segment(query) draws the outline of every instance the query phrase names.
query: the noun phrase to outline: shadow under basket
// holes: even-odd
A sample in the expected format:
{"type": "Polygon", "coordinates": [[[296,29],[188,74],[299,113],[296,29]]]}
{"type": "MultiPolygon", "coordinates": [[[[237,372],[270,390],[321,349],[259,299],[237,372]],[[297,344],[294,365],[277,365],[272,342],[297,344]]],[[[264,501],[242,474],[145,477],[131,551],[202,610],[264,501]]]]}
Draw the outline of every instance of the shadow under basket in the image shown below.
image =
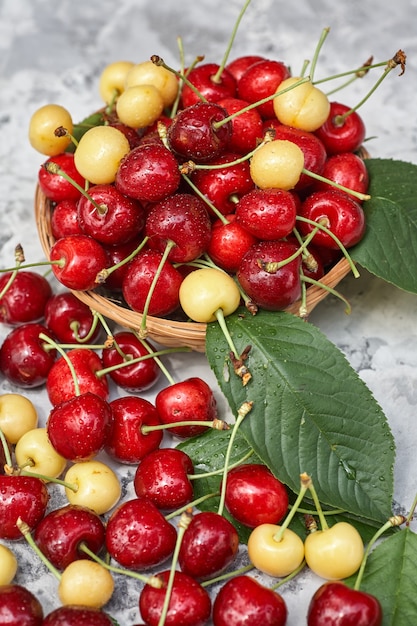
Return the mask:
{"type": "MultiPolygon", "coordinates": [[[[202,323],[176,320],[147,316],[146,325],[148,338],[166,347],[188,347],[195,351],[204,352],[205,348],[206,324],[202,323]]],[[[97,289],[89,291],[72,291],[78,299],[110,320],[123,327],[139,331],[143,315],[133,311],[97,289]]],[[[306,310],[307,316],[328,294],[326,287],[334,288],[351,270],[349,262],[343,257],[319,280],[324,287],[313,285],[307,288],[306,299],[306,310]]],[[[55,241],[51,231],[51,213],[53,209],[52,203],[47,199],[38,186],[35,195],[35,218],[41,244],[47,259],[50,259],[50,250],[55,241]]],[[[301,301],[296,301],[285,310],[298,316],[300,308],[301,301]]]]}

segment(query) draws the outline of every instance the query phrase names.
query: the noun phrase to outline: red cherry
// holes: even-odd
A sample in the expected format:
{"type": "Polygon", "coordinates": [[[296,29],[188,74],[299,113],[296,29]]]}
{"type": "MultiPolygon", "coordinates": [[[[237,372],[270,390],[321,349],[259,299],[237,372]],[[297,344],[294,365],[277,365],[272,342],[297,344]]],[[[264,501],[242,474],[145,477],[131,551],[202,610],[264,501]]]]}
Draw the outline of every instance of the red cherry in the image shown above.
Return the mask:
{"type": "Polygon", "coordinates": [[[79,559],[89,558],[87,554],[79,548],[84,543],[93,553],[98,554],[104,545],[105,531],[104,525],[101,519],[93,510],[75,504],[68,504],[60,508],[49,511],[37,525],[34,532],[34,539],[36,544],[49,561],[57,568],[63,570],[72,562],[79,559]]]}
{"type": "MultiPolygon", "coordinates": [[[[99,377],[96,373],[104,368],[100,357],[94,350],[87,348],[75,348],[67,351],[67,357],[74,367],[80,394],[91,392],[105,400],[109,398],[109,388],[107,379],[104,375],[99,377]]],[[[53,365],[50,369],[46,383],[46,387],[49,399],[52,405],[55,406],[74,397],[76,393],[73,376],[67,361],[64,357],[60,357],[53,365]]]]}
{"type": "Polygon", "coordinates": [[[135,129],[124,124],[120,122],[111,122],[109,125],[117,129],[123,133],[128,140],[131,149],[137,147],[141,142],[142,137],[141,133],[141,129],[135,129]]]}
{"type": "MultiPolygon", "coordinates": [[[[232,135],[229,145],[229,149],[236,151],[241,154],[245,154],[255,149],[259,141],[263,135],[263,123],[262,118],[258,110],[254,108],[240,114],[232,119],[232,135]]],[[[225,98],[218,101],[218,104],[224,108],[229,115],[233,115],[250,104],[246,101],[239,98],[225,98]]]]}
{"type": "MultiPolygon", "coordinates": [[[[236,81],[233,76],[227,69],[223,69],[219,78],[216,78],[220,66],[215,63],[204,63],[195,67],[188,72],[187,79],[207,101],[215,103],[220,99],[226,97],[233,97],[236,93],[236,81]]],[[[201,97],[188,85],[184,83],[181,94],[182,108],[184,109],[202,101],[201,97]]]]}
{"type": "Polygon", "coordinates": [[[215,103],[200,102],[182,110],[176,115],[168,129],[167,136],[168,145],[178,158],[187,161],[204,162],[209,161],[221,155],[223,151],[227,148],[232,135],[232,121],[221,123],[227,116],[227,110],[215,103]]]}
{"type": "Polygon", "coordinates": [[[83,232],[105,245],[119,245],[138,237],[145,223],[145,212],[143,207],[138,201],[124,195],[113,185],[96,185],[89,189],[89,196],[101,209],[96,208],[89,199],[82,195],[78,202],[78,219],[83,232]]]}
{"type": "MultiPolygon", "coordinates": [[[[225,164],[225,168],[196,170],[192,176],[192,181],[198,189],[214,206],[223,216],[234,212],[236,203],[240,197],[250,191],[254,186],[250,173],[249,164],[247,161],[233,165],[227,165],[239,157],[236,153],[228,152],[209,162],[210,165],[218,165],[225,164]]],[[[217,216],[214,212],[208,205],[207,210],[213,219],[217,216]]]]}
{"type": "Polygon", "coordinates": [[[54,202],[60,202],[64,200],[77,200],[81,195],[80,190],[71,182],[59,174],[48,172],[46,168],[47,164],[51,162],[56,164],[74,181],[83,189],[85,186],[85,179],[78,171],[74,162],[74,154],[69,152],[50,157],[40,168],[38,175],[38,181],[40,189],[48,199],[54,202]]]}
{"type": "MultiPolygon", "coordinates": [[[[167,424],[185,421],[211,421],[217,418],[217,404],[213,392],[207,383],[199,377],[192,377],[185,380],[170,385],[159,391],[155,399],[155,405],[159,414],[162,423],[167,424]]],[[[189,437],[197,435],[207,430],[208,426],[175,426],[168,429],[171,434],[180,437],[189,437]]]]}
{"type": "MultiPolygon", "coordinates": [[[[45,306],[45,324],[60,343],[68,344],[72,344],[87,336],[92,326],[94,317],[92,312],[88,305],[81,301],[72,292],[66,291],[51,296],[45,306]]],[[[91,344],[97,338],[100,331],[100,327],[98,324],[95,331],[91,336],[91,344]]]]}
{"type": "Polygon", "coordinates": [[[90,460],[94,457],[103,449],[109,435],[111,418],[111,412],[109,403],[93,393],[87,392],[63,401],[59,404],[54,406],[48,417],[46,425],[48,437],[55,450],[64,458],[74,462],[90,460]]]}
{"type": "Polygon", "coordinates": [[[51,231],[53,237],[56,240],[69,235],[78,235],[83,233],[78,220],[78,200],[71,200],[65,199],[56,204],[53,208],[50,219],[51,231]]]}
{"type": "Polygon", "coordinates": [[[358,150],[362,144],[365,138],[366,132],[365,124],[359,114],[355,111],[344,117],[343,116],[351,109],[347,105],[337,102],[331,102],[329,116],[325,123],[315,131],[316,136],[321,140],[325,147],[328,155],[344,152],[354,152],[358,150]]]}
{"type": "MultiPolygon", "coordinates": [[[[0,322],[13,325],[31,322],[37,322],[43,318],[46,304],[52,293],[51,285],[45,277],[33,271],[27,270],[19,270],[5,293],[0,299],[0,322]]],[[[7,272],[0,275],[0,293],[5,288],[13,272],[7,272]]]]}
{"type": "Polygon", "coordinates": [[[143,570],[163,563],[171,556],[175,547],[177,532],[173,525],[169,523],[151,501],[146,498],[134,498],[123,503],[114,510],[107,522],[105,543],[110,556],[124,567],[135,570],[143,570]]]}
{"type": "Polygon", "coordinates": [[[311,599],[308,610],[307,621],[308,626],[320,626],[325,623],[328,626],[380,626],[382,623],[382,611],[381,606],[377,598],[370,594],[358,590],[352,589],[342,582],[338,581],[334,582],[327,582],[320,586],[311,599]]]}
{"type": "Polygon", "coordinates": [[[233,578],[224,584],[218,593],[213,604],[213,626],[245,626],[249,624],[253,626],[285,626],[288,612],[284,599],[276,592],[262,585],[252,577],[241,575],[233,578]]]}
{"type": "Polygon", "coordinates": [[[263,56],[257,55],[245,55],[236,58],[231,61],[226,65],[226,69],[233,75],[236,81],[239,81],[242,75],[250,66],[259,61],[265,60],[263,56]]]}
{"type": "Polygon", "coordinates": [[[253,302],[262,308],[269,310],[282,310],[300,298],[301,294],[301,283],[300,276],[301,254],[275,271],[267,271],[262,264],[284,261],[297,251],[297,246],[292,243],[281,241],[262,241],[253,245],[244,256],[237,273],[238,280],[242,288],[253,302]]]}
{"type": "Polygon", "coordinates": [[[145,496],[151,500],[158,509],[169,510],[174,510],[178,509],[191,501],[193,497],[193,486],[189,478],[194,472],[194,467],[191,458],[183,451],[173,448],[161,448],[150,452],[142,458],[136,470],[134,478],[134,490],[138,497],[145,496]]]}
{"type": "Polygon", "coordinates": [[[41,603],[33,593],[21,585],[14,584],[0,586],[0,623],[6,626],[43,626],[43,609],[41,603]]]}
{"type": "Polygon", "coordinates": [[[99,272],[106,268],[107,262],[107,256],[101,244],[92,237],[80,234],[78,235],[70,235],[57,240],[53,245],[50,251],[50,260],[54,262],[61,262],[58,264],[52,264],[52,270],[57,280],[69,289],[85,291],[86,290],[94,289],[97,285],[96,279],[99,272]]]}
{"type": "Polygon", "coordinates": [[[241,197],[236,207],[235,213],[237,222],[257,239],[270,240],[274,240],[284,238],[291,234],[295,226],[297,210],[299,203],[298,197],[293,192],[279,189],[254,189],[241,197]]]}
{"type": "Polygon", "coordinates": [[[40,338],[41,333],[53,339],[52,333],[44,325],[37,323],[29,323],[18,326],[7,334],[0,349],[0,371],[11,383],[19,387],[34,388],[44,384],[54,363],[57,353],[55,349],[46,349],[44,340],[40,338]]]}
{"type": "MultiPolygon", "coordinates": [[[[130,365],[124,366],[109,372],[109,376],[118,386],[127,391],[134,392],[144,391],[152,387],[160,378],[161,370],[154,358],[148,358],[144,360],[130,365]]],[[[144,357],[150,354],[150,350],[155,350],[154,346],[148,342],[149,350],[132,331],[121,331],[113,334],[113,338],[119,350],[113,346],[102,350],[102,362],[105,369],[125,363],[130,360],[144,357]],[[126,358],[121,357],[120,350],[124,354],[126,358]]]]}
{"type": "Polygon", "coordinates": [[[19,518],[28,525],[32,530],[40,521],[44,517],[49,499],[49,493],[45,484],[42,480],[36,477],[19,475],[15,476],[4,475],[0,475],[0,539],[14,540],[21,539],[22,535],[16,523],[19,518]]]}
{"type": "MultiPolygon", "coordinates": [[[[180,571],[176,571],[168,610],[164,626],[203,626],[208,623],[211,611],[211,601],[208,592],[193,578],[180,571]]],[[[139,607],[142,617],[148,626],[158,626],[166,594],[166,587],[169,577],[169,570],[157,574],[165,585],[158,589],[146,584],[139,597],[139,607]]]]}
{"type": "Polygon", "coordinates": [[[163,438],[163,430],[155,430],[145,434],[141,430],[142,426],[156,426],[161,424],[157,410],[151,402],[138,396],[122,396],[110,401],[111,414],[111,426],[105,446],[106,453],[121,463],[136,464],[150,452],[158,448],[163,438]]]}
{"type": "MultiPolygon", "coordinates": [[[[275,93],[281,82],[290,77],[290,72],[287,66],[283,62],[269,59],[264,59],[249,66],[240,78],[237,84],[237,89],[238,97],[250,103],[254,103],[275,93]]],[[[272,99],[270,101],[260,105],[256,108],[264,119],[275,117],[272,99]]]]}
{"type": "Polygon", "coordinates": [[[114,626],[114,621],[106,614],[102,610],[88,607],[71,605],[65,605],[59,607],[48,614],[44,619],[41,626],[114,626]]]}
{"type": "Polygon", "coordinates": [[[157,202],[177,191],[181,181],[181,177],[176,159],[172,153],[161,143],[148,143],[140,145],[131,151],[122,159],[116,175],[115,184],[116,188],[122,193],[141,202],[157,202]]]}
{"type": "Polygon", "coordinates": [[[183,536],[178,559],[182,572],[200,580],[206,580],[218,575],[232,563],[236,556],[239,545],[239,535],[233,524],[220,514],[209,511],[203,511],[193,517],[183,536]]]}
{"type": "MultiPolygon", "coordinates": [[[[335,235],[346,248],[353,246],[361,240],[365,232],[366,226],[365,214],[361,205],[352,197],[346,193],[335,190],[327,190],[311,193],[302,203],[299,212],[299,216],[322,224],[335,235]]],[[[315,246],[327,247],[336,250],[340,249],[338,243],[329,234],[319,229],[313,239],[315,246]]],[[[306,236],[313,230],[314,225],[300,221],[298,226],[301,233],[306,236]]]]}
{"type": "Polygon", "coordinates": [[[176,193],[156,204],[149,210],[146,220],[145,233],[149,238],[148,246],[161,252],[165,250],[168,241],[172,241],[175,245],[169,252],[168,259],[172,262],[179,262],[183,263],[192,261],[203,255],[207,248],[211,234],[211,224],[205,204],[199,197],[186,193],[176,193]]]}
{"type": "Polygon", "coordinates": [[[283,518],[287,512],[289,499],[286,488],[272,473],[267,466],[260,464],[245,464],[229,470],[227,475],[225,505],[230,514],[239,522],[250,528],[254,528],[259,525],[265,523],[278,524],[283,518]]]}
{"type": "MultiPolygon", "coordinates": [[[[155,250],[146,250],[137,255],[130,263],[123,280],[122,287],[123,296],[132,310],[142,313],[156,272],[160,265],[162,258],[162,253],[155,250]]],[[[182,274],[169,261],[165,261],[154,290],[151,297],[148,314],[155,316],[166,316],[175,311],[179,306],[179,289],[183,279],[182,274]]]]}
{"type": "MultiPolygon", "coordinates": [[[[368,190],[369,180],[368,170],[363,159],[353,152],[344,152],[329,156],[324,164],[321,174],[325,178],[354,191],[365,194],[368,190]]],[[[315,180],[313,190],[325,190],[334,189],[331,184],[323,181],[315,180]]]]}
{"type": "Polygon", "coordinates": [[[106,290],[110,290],[121,291],[124,277],[127,271],[130,261],[123,263],[118,267],[114,268],[117,265],[135,252],[142,242],[142,237],[140,236],[121,245],[104,246],[104,247],[108,260],[107,264],[108,268],[112,268],[112,271],[106,276],[105,285],[106,290]]]}
{"type": "Polygon", "coordinates": [[[240,224],[236,220],[236,214],[226,215],[227,223],[224,223],[219,219],[213,222],[211,239],[208,248],[207,252],[211,259],[221,268],[230,273],[236,273],[239,267],[243,257],[253,244],[257,242],[257,238],[250,233],[240,224]]]}

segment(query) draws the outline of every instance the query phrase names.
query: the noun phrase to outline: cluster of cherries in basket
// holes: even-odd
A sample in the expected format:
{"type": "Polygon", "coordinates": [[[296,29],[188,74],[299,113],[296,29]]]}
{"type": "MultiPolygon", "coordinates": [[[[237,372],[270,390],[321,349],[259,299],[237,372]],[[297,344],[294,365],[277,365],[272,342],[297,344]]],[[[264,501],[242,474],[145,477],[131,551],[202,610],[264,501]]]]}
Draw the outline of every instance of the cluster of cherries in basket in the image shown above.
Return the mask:
{"type": "Polygon", "coordinates": [[[88,290],[103,284],[110,293],[116,293],[134,311],[162,317],[184,313],[186,318],[199,322],[213,321],[217,308],[229,314],[243,301],[249,307],[281,310],[303,297],[305,285],[320,281],[328,266],[362,238],[366,227],[361,201],[367,197],[368,177],[364,162],[357,153],[365,137],[365,126],[359,114],[341,102],[332,102],[307,78],[291,76],[285,63],[254,55],[237,58],[222,68],[215,63],[201,63],[178,76],[158,56],[139,64],[117,61],[104,69],[99,86],[106,105],[99,117],[100,124],[89,129],[75,142],[71,115],[59,105],[46,105],[33,115],[30,128],[31,145],[50,157],[39,171],[39,187],[52,204],[51,229],[54,240],[49,256],[57,279],[70,289],[88,290]]]}
{"type": "Polygon", "coordinates": [[[156,626],[160,624],[202,626],[211,618],[216,626],[238,626],[251,618],[251,624],[283,626],[287,619],[287,606],[277,588],[306,565],[327,581],[318,589],[309,607],[308,625],[317,626],[326,614],[331,624],[342,624],[340,614],[353,616],[358,624],[381,625],[381,607],[375,597],[347,586],[340,580],[355,573],[364,561],[364,545],[357,529],[343,521],[328,527],[309,476],[301,475],[299,496],[290,507],[288,490],[263,464],[245,459],[220,471],[220,503],[217,511],[199,511],[192,483],[206,476],[182,449],[163,446],[162,432],[181,440],[213,428],[228,428],[220,419],[212,389],[197,376],[162,388],[151,403],[143,393],[156,383],[161,370],[154,358],[141,360],[133,346],[142,346],[148,354],[155,348],[131,331],[114,332],[108,345],[100,345],[92,311],[69,292],[52,293],[44,276],[21,270],[1,299],[3,321],[14,326],[14,347],[22,356],[19,371],[29,373],[36,368],[31,358],[38,350],[51,358],[48,372],[34,380],[12,378],[6,366],[12,348],[6,336],[0,351],[2,373],[22,389],[45,384],[52,407],[45,427],[39,427],[36,409],[27,396],[12,393],[0,395],[0,539],[0,615],[13,615],[9,624],[23,626],[106,626],[114,623],[105,609],[115,589],[112,570],[143,583],[137,599],[143,625],[156,626]],[[13,554],[13,542],[24,537],[56,577],[61,605],[45,616],[39,599],[27,588],[13,581],[18,565],[13,554]],[[311,494],[321,530],[310,514],[305,539],[288,528],[308,490],[311,494]],[[105,458],[133,469],[133,496],[123,498],[121,481],[105,458]],[[239,550],[238,524],[250,530],[248,549],[249,565],[231,572],[239,550]],[[27,309],[12,306],[28,296],[43,307],[43,318],[31,319],[27,309]],[[115,346],[132,359],[127,366],[99,375],[103,364],[123,362],[115,346]],[[51,489],[64,489],[67,503],[51,509],[51,489]],[[267,587],[250,574],[254,568],[279,581],[275,586],[267,587]],[[37,343],[26,345],[18,330],[33,331],[37,343]],[[67,348],[86,337],[96,342],[94,347],[67,348]],[[114,400],[109,399],[110,384],[116,384],[120,393],[114,400]],[[57,351],[66,346],[66,357],[57,358],[57,351]],[[219,587],[213,599],[209,589],[217,583],[219,587]],[[173,558],[174,570],[162,566],[173,558]]]}

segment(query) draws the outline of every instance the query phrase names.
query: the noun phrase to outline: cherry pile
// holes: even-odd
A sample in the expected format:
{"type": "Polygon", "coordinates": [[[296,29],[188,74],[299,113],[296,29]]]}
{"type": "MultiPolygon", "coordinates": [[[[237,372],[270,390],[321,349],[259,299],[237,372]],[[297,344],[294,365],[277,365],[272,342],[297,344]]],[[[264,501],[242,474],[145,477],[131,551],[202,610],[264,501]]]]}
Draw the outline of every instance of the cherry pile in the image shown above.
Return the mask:
{"type": "MultiPolygon", "coordinates": [[[[194,626],[285,625],[289,611],[278,589],[306,567],[323,579],[306,615],[308,626],[381,625],[382,611],[378,599],[359,590],[367,555],[360,533],[348,522],[328,523],[308,474],[300,475],[300,493],[292,495],[266,465],[246,457],[230,464],[227,452],[217,491],[203,496],[219,500],[218,510],[204,510],[194,498],[194,482],[205,476],[177,443],[213,430],[229,436],[230,447],[242,418],[252,409],[248,403],[241,407],[233,425],[222,419],[212,388],[198,375],[177,382],[168,370],[165,357],[177,349],[159,347],[146,337],[146,315],[210,323],[234,312],[242,302],[254,316],[259,309],[279,311],[299,300],[301,316],[308,284],[319,284],[326,271],[363,237],[366,227],[362,202],[368,198],[368,174],[361,154],[366,126],[354,107],[328,97],[305,72],[295,76],[283,61],[252,54],[212,64],[199,57],[178,72],[154,54],[148,62],[114,62],[103,70],[98,87],[105,106],[79,124],[74,124],[70,113],[60,105],[48,104],[35,111],[29,123],[30,144],[47,158],[38,171],[38,186],[51,206],[50,227],[54,239],[48,263],[58,286],[25,263],[23,249],[16,248],[16,266],[0,272],[0,321],[10,328],[0,348],[0,372],[14,389],[45,389],[51,408],[42,428],[35,408],[23,392],[0,395],[0,623],[7,613],[13,626],[108,625],[115,623],[107,611],[115,590],[115,575],[130,578],[138,585],[137,606],[144,626],[194,626]],[[25,541],[58,582],[59,607],[45,616],[40,600],[15,580],[18,564],[12,547],[17,540],[25,541]],[[80,301],[71,291],[95,290],[143,315],[141,329],[122,329],[80,301]],[[115,467],[130,471],[132,495],[127,498],[115,467]],[[246,566],[235,568],[243,531],[247,538],[246,566]],[[296,515],[306,522],[302,533],[290,527],[296,515]],[[61,507],[51,506],[56,489],[66,501],[61,507]],[[250,573],[271,576],[269,588],[250,573]],[[342,581],[358,572],[354,589],[342,581]],[[157,389],[152,402],[146,392],[157,389]]],[[[372,68],[372,60],[355,72],[358,76],[372,68]]],[[[392,60],[392,66],[406,62],[400,55],[392,60]]],[[[389,524],[400,525],[406,518],[398,517],[389,524]]]]}
{"type": "Polygon", "coordinates": [[[218,307],[230,313],[243,301],[252,312],[260,308],[280,311],[306,295],[304,287],[321,279],[328,268],[362,238],[366,227],[361,201],[367,197],[368,174],[359,152],[365,137],[365,125],[357,112],[341,102],[331,101],[307,78],[292,77],[284,62],[246,55],[223,66],[203,62],[178,75],[158,57],[138,64],[117,62],[104,69],[100,85],[107,106],[98,113],[99,124],[82,131],[80,139],[75,141],[70,113],[58,105],[47,105],[33,115],[30,130],[31,145],[50,156],[39,170],[39,187],[52,204],[51,229],[55,241],[50,251],[53,273],[66,288],[86,291],[103,285],[107,296],[140,313],[204,322],[213,320],[218,307]],[[200,269],[216,270],[213,277],[200,269]],[[49,130],[49,143],[45,145],[45,134],[49,130]]]}

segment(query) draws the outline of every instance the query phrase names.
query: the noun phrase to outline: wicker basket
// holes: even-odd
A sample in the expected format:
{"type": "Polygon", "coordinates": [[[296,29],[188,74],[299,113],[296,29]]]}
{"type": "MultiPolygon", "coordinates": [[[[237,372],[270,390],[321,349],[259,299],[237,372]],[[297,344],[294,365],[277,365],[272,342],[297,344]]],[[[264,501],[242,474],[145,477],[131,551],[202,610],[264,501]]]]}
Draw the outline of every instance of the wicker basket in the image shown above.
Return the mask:
{"type": "MultiPolygon", "coordinates": [[[[179,321],[147,316],[147,327],[148,337],[158,343],[168,347],[179,347],[186,346],[196,351],[205,352],[205,344],[206,324],[194,322],[179,321]]],[[[95,291],[74,291],[75,295],[83,302],[109,319],[126,328],[139,329],[143,316],[95,291]]],[[[35,197],[35,218],[41,244],[47,259],[54,241],[51,231],[50,221],[52,205],[37,186],[35,197]]],[[[320,281],[323,285],[333,288],[352,270],[346,258],[341,258],[320,281]]],[[[307,289],[307,315],[313,310],[318,303],[328,295],[328,291],[319,286],[313,285],[307,289]]],[[[300,307],[300,300],[290,306],[286,310],[297,315],[300,307]]]]}

